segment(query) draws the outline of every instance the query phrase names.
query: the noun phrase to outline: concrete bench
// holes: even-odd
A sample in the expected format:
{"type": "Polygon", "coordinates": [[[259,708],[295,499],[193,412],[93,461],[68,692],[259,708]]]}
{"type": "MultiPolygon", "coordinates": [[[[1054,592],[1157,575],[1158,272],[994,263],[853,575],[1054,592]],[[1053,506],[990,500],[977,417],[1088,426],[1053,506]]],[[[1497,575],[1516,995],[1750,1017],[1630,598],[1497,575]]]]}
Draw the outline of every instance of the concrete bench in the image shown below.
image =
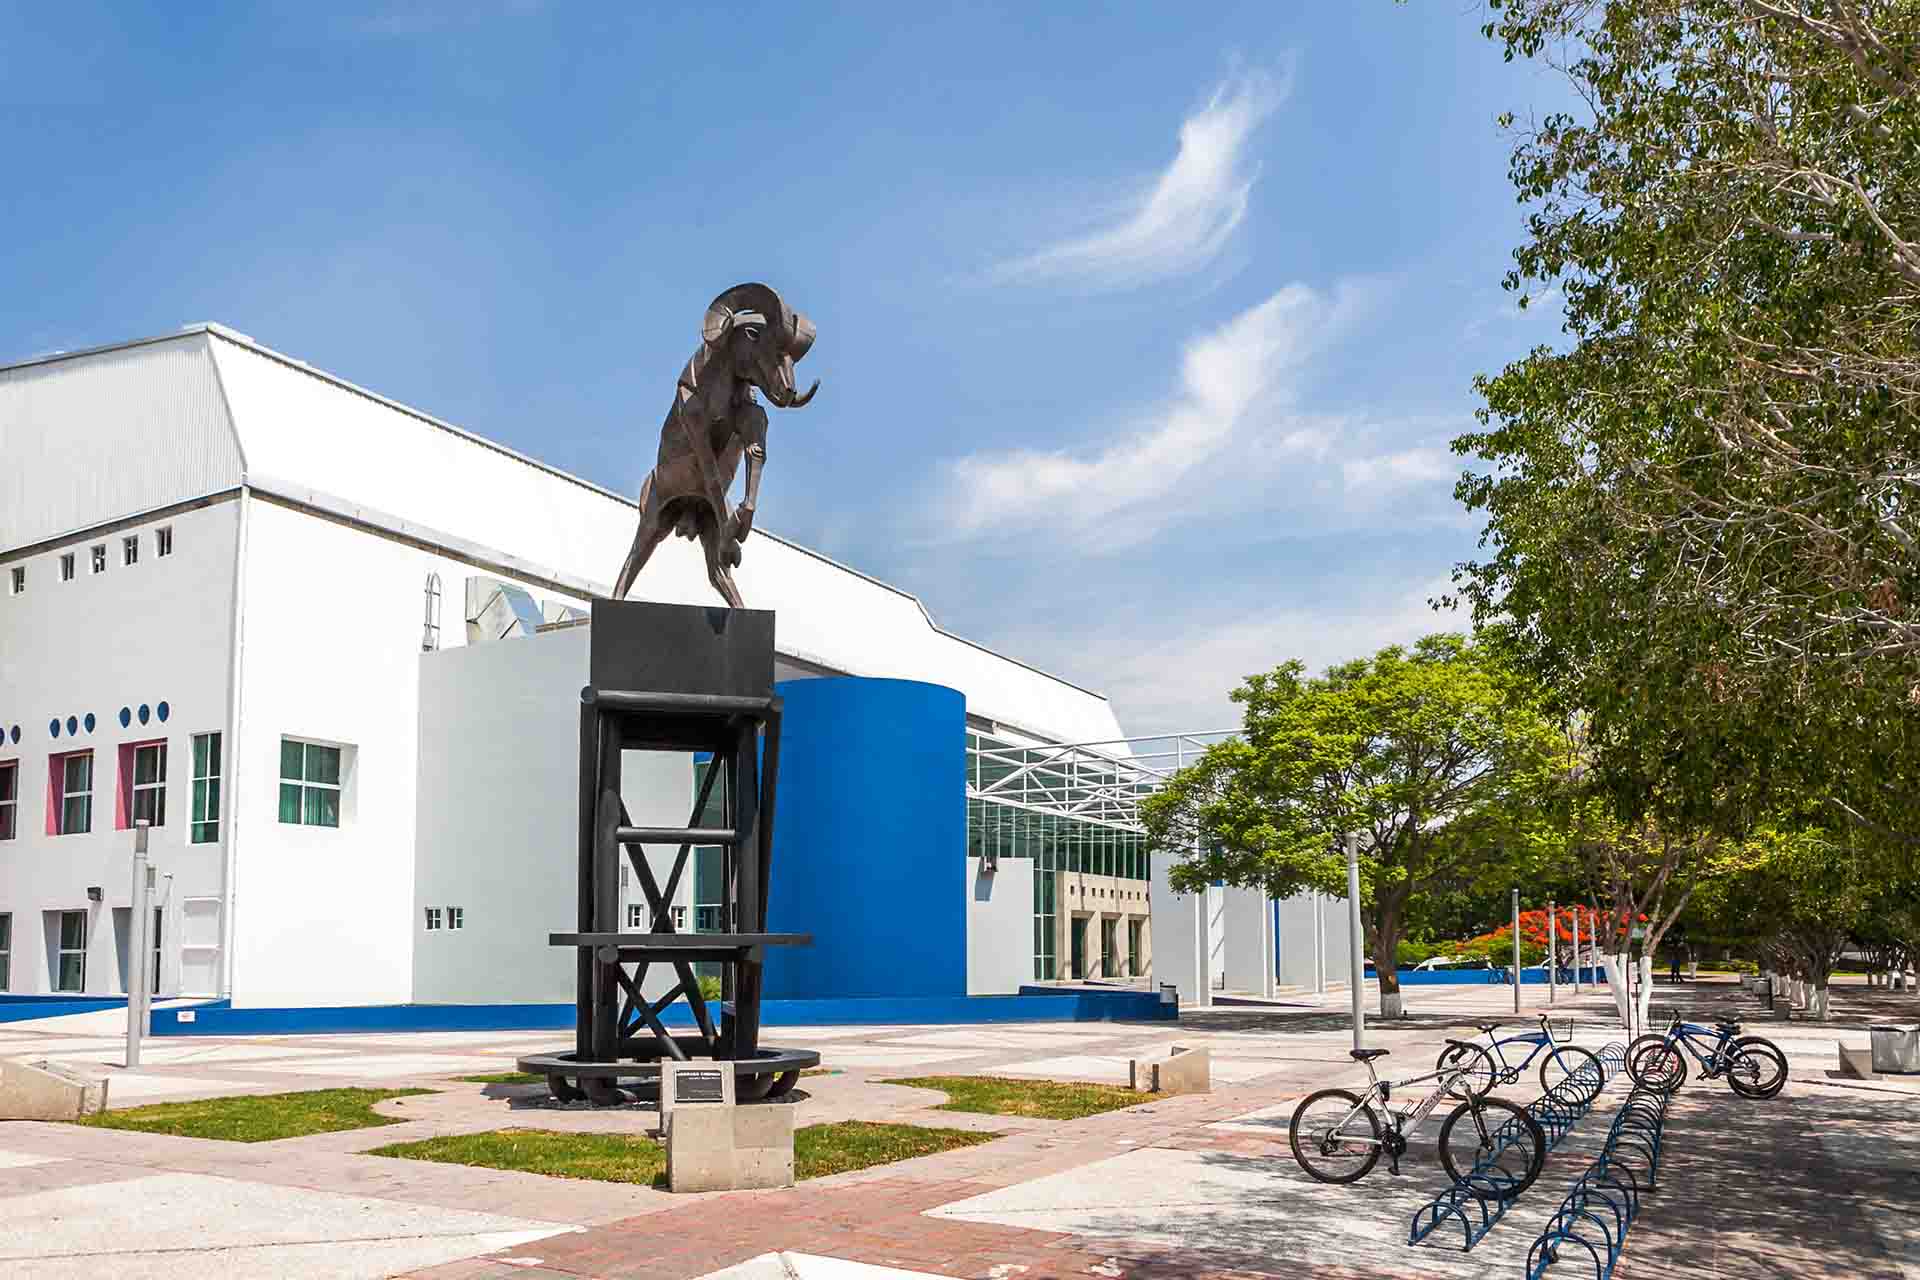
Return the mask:
{"type": "Polygon", "coordinates": [[[108,1083],[107,1079],[84,1076],[54,1063],[0,1058],[0,1120],[72,1121],[102,1111],[106,1106],[108,1083]]]}
{"type": "Polygon", "coordinates": [[[1185,1094],[1211,1092],[1210,1048],[1173,1045],[1165,1055],[1130,1060],[1130,1087],[1136,1091],[1166,1094],[1185,1094]]]}

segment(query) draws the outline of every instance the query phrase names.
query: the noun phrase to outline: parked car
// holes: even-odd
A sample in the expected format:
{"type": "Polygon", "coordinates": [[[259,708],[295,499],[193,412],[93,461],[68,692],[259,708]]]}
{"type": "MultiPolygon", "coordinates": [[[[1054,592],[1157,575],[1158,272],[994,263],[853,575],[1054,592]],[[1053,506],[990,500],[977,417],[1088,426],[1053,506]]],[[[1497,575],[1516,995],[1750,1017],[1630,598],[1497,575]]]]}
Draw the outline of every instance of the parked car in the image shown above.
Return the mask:
{"type": "Polygon", "coordinates": [[[1421,962],[1414,967],[1415,971],[1456,970],[1484,970],[1491,967],[1490,962],[1484,958],[1464,957],[1441,957],[1435,956],[1421,962]]]}

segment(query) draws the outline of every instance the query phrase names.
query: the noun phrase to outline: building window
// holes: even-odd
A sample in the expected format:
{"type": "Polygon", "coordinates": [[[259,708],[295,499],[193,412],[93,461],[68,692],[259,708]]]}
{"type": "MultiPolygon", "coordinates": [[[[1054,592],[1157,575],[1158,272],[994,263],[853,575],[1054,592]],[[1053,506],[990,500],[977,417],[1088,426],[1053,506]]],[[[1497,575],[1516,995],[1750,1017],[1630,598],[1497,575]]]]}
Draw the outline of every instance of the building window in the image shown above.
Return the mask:
{"type": "Polygon", "coordinates": [[[645,908],[643,904],[631,903],[627,907],[627,929],[632,932],[645,932],[645,908]]]}
{"type": "Polygon", "coordinates": [[[132,768],[128,810],[130,822],[136,824],[143,819],[152,827],[165,826],[165,796],[167,749],[165,742],[136,745],[132,749],[132,768]]]}
{"type": "Polygon", "coordinates": [[[462,907],[450,906],[446,908],[447,918],[447,929],[452,930],[458,930],[463,928],[464,920],[464,911],[462,907]]]}
{"type": "Polygon", "coordinates": [[[60,573],[60,578],[63,582],[73,580],[76,574],[75,561],[75,553],[70,552],[61,555],[59,559],[60,573]]]}
{"type": "Polygon", "coordinates": [[[87,913],[83,911],[67,911],[59,913],[59,931],[54,990],[62,992],[83,992],[85,988],[87,913]]]}
{"type": "Polygon", "coordinates": [[[173,532],[170,526],[160,528],[155,531],[156,557],[165,557],[172,554],[173,546],[173,532]]]}
{"type": "Polygon", "coordinates": [[[62,835],[87,833],[91,830],[93,778],[93,754],[89,751],[53,756],[54,786],[57,800],[55,834],[62,835]]]}
{"type": "Polygon", "coordinates": [[[91,572],[95,574],[104,573],[108,568],[106,544],[95,544],[90,549],[90,558],[91,572]]]}
{"type": "Polygon", "coordinates": [[[675,905],[671,909],[675,932],[685,932],[686,920],[686,907],[679,905],[675,905]]]}
{"type": "Polygon", "coordinates": [[[10,990],[11,918],[11,913],[0,913],[0,991],[10,990]]]}
{"type": "Polygon", "coordinates": [[[18,763],[14,761],[0,762],[0,841],[15,839],[17,833],[18,791],[18,763]]]}
{"type": "Polygon", "coordinates": [[[24,566],[14,566],[10,571],[11,587],[11,593],[16,596],[24,593],[26,586],[26,570],[24,566]]]}
{"type": "Polygon", "coordinates": [[[423,651],[431,652],[439,649],[442,594],[441,579],[437,573],[430,573],[426,579],[424,606],[424,622],[422,644],[423,651]]]}
{"type": "Polygon", "coordinates": [[[139,557],[139,540],[138,535],[124,537],[122,541],[123,561],[124,566],[131,566],[137,564],[139,557]]]}
{"type": "Polygon", "coordinates": [[[337,828],[340,824],[341,792],[341,748],[283,738],[281,756],[279,818],[281,823],[337,828]]]}
{"type": "Polygon", "coordinates": [[[221,803],[221,763],[222,735],[216,732],[193,735],[193,790],[190,841],[194,843],[212,843],[218,841],[221,803]]]}
{"type": "Polygon", "coordinates": [[[442,916],[441,909],[437,907],[424,907],[425,929],[429,931],[439,931],[442,926],[442,916]]]}

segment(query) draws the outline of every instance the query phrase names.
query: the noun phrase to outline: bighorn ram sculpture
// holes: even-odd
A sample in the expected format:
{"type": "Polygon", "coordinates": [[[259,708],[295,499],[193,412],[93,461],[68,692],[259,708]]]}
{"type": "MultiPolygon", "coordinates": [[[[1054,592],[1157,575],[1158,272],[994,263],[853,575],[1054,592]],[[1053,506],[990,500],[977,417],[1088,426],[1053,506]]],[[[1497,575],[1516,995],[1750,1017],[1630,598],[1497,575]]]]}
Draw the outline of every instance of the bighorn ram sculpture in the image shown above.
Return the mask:
{"type": "Polygon", "coordinates": [[[766,449],[768,416],[753,394],[757,387],[773,405],[785,408],[805,407],[819,388],[818,380],[803,394],[796,394],[795,366],[815,341],[815,327],[765,284],[747,283],[725,290],[707,309],[702,327],[702,344],[679,375],[675,398],[663,426],[655,468],[641,485],[638,530],[613,590],[613,599],[623,599],[657,547],[671,533],[702,542],[710,582],[731,607],[745,607],[730,571],[741,563],[741,544],[752,528],[766,449]],[[743,454],[748,464],[744,499],[730,511],[727,499],[743,454]]]}

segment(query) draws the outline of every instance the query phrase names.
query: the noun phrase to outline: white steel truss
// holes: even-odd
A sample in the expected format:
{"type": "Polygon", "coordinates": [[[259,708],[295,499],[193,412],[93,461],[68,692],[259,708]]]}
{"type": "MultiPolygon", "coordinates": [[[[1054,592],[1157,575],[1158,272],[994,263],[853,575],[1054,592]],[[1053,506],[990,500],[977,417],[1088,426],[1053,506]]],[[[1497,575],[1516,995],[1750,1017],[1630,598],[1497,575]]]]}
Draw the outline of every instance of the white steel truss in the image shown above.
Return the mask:
{"type": "Polygon", "coordinates": [[[1139,801],[1161,789],[1175,772],[1196,760],[1208,747],[1238,735],[1238,730],[1205,731],[1066,744],[1014,742],[969,728],[967,794],[971,798],[1070,817],[1137,833],[1143,831],[1138,812],[1139,801]]]}

